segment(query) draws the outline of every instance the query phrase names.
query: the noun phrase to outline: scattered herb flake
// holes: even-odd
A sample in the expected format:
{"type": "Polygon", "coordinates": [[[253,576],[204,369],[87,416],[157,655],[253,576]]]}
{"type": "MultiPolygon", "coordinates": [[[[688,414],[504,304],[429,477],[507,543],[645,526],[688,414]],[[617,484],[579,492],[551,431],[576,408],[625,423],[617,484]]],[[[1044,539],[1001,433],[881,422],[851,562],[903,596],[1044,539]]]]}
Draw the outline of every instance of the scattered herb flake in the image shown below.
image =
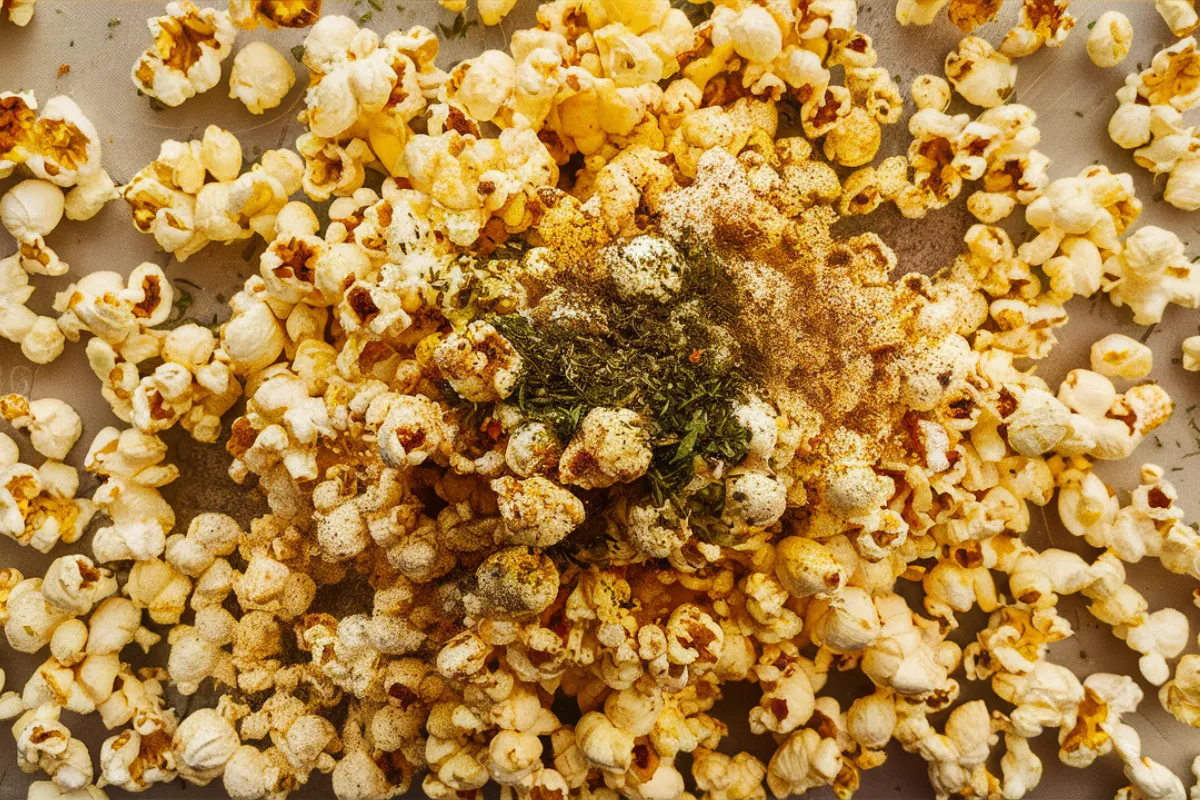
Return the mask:
{"type": "Polygon", "coordinates": [[[1088,24],[1087,27],[1088,30],[1092,30],[1096,24],[1098,20],[1094,20],[1088,24]]]}
{"type": "Polygon", "coordinates": [[[378,11],[383,11],[383,4],[382,0],[368,0],[368,4],[374,9],[378,11]]]}
{"type": "Polygon", "coordinates": [[[463,13],[459,11],[452,25],[448,27],[442,23],[437,23],[437,27],[443,38],[450,40],[464,38],[468,30],[473,26],[477,25],[478,21],[473,19],[468,21],[463,13]]]}
{"type": "Polygon", "coordinates": [[[112,29],[118,27],[121,23],[121,19],[113,17],[109,20],[107,24],[108,29],[112,29]]]}
{"type": "Polygon", "coordinates": [[[1080,111],[1075,111],[1075,116],[1079,118],[1083,118],[1084,117],[1084,113],[1080,111]]]}
{"type": "Polygon", "coordinates": [[[364,24],[370,22],[373,17],[373,12],[369,11],[362,14],[359,18],[359,23],[364,24]]]}
{"type": "Polygon", "coordinates": [[[291,48],[290,51],[292,56],[297,62],[301,62],[305,53],[305,47],[302,43],[291,48]]]}
{"type": "Polygon", "coordinates": [[[396,7],[397,12],[403,14],[406,10],[404,5],[400,4],[397,4],[396,7]]]}
{"type": "MultiPolygon", "coordinates": [[[[194,302],[194,296],[189,292],[183,289],[176,288],[172,311],[167,321],[177,323],[182,322],[185,318],[188,311],[194,302]]],[[[179,283],[184,282],[180,279],[179,283]]]]}

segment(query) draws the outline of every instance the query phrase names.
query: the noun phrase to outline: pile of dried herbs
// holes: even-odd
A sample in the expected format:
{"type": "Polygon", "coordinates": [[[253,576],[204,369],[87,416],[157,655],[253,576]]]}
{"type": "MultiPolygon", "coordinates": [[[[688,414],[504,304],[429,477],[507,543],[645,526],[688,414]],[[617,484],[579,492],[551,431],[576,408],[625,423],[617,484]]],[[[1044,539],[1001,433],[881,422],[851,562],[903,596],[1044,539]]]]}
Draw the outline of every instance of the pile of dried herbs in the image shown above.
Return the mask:
{"type": "Polygon", "coordinates": [[[712,265],[692,266],[682,294],[669,304],[620,302],[608,296],[577,298],[584,313],[495,315],[487,318],[522,356],[525,369],[510,400],[530,418],[550,424],[563,442],[568,441],[589,411],[597,407],[630,408],[642,414],[647,421],[655,455],[647,477],[648,489],[658,505],[668,500],[681,504],[680,490],[694,477],[696,456],[737,464],[747,455],[749,432],[733,418],[735,404],[745,399],[750,378],[737,345],[718,321],[729,312],[722,299],[731,296],[712,265]]]}

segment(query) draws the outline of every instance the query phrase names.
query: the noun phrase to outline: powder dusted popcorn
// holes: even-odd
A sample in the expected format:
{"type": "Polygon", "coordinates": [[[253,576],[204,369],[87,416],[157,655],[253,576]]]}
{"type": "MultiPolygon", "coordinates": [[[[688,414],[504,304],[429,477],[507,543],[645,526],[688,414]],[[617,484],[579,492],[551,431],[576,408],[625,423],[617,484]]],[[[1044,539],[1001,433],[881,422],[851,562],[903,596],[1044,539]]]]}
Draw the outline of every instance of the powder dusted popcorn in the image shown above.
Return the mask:
{"type": "Polygon", "coordinates": [[[221,65],[231,52],[238,32],[227,11],[198,7],[189,0],[168,3],[165,15],[148,19],[147,24],[152,36],[152,45],[132,66],[132,79],[135,87],[142,93],[172,107],[180,105],[188,99],[214,87],[220,79],[221,65]]]}

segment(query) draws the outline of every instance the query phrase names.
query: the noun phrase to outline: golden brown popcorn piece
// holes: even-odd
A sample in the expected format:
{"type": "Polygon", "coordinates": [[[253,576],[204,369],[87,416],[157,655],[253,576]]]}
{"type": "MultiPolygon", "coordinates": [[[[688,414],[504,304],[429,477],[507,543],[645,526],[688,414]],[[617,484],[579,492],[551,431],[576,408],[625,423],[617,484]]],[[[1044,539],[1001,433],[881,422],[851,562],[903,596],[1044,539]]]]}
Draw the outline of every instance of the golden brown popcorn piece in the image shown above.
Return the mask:
{"type": "Polygon", "coordinates": [[[1002,4],[1002,0],[950,0],[948,14],[950,21],[965,33],[970,33],[976,28],[985,24],[996,18],[1002,4]]]}
{"type": "Polygon", "coordinates": [[[252,30],[261,25],[269,29],[286,28],[306,28],[314,24],[321,15],[321,0],[230,0],[229,13],[235,25],[246,30],[252,30]]]}

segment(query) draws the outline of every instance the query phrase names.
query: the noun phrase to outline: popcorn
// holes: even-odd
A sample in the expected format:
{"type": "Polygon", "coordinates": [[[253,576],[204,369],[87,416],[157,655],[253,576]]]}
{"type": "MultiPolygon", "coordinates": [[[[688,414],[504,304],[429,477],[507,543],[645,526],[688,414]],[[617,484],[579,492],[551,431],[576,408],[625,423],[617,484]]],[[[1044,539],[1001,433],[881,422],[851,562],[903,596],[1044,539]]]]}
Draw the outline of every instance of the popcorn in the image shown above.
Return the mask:
{"type": "Polygon", "coordinates": [[[949,0],[903,0],[897,3],[896,12],[896,20],[902,25],[930,25],[949,0]]]}
{"type": "Polygon", "coordinates": [[[492,26],[499,25],[504,18],[516,6],[516,0],[483,0],[476,5],[480,20],[485,26],[492,26]]]}
{"type": "Polygon", "coordinates": [[[951,98],[950,85],[943,79],[935,75],[925,74],[913,79],[911,91],[914,102],[919,110],[931,109],[943,113],[949,105],[951,98]]]}
{"type": "MultiPolygon", "coordinates": [[[[182,260],[209,242],[263,237],[268,246],[216,332],[190,322],[167,327],[174,291],[159,267],[88,274],[56,298],[57,321],[28,312],[28,275],[18,256],[4,262],[1,329],[40,354],[88,332],[87,359],[125,430],[101,430],[84,462],[102,481],[91,502],[74,499],[78,478],[55,457],[34,471],[0,438],[0,525],[38,547],[79,537],[94,505],[111,519],[95,533],[91,562],[57,563],[43,580],[0,571],[0,617],[18,647],[51,651],[24,691],[0,698],[3,714],[97,711],[114,733],[101,747],[99,780],[136,792],[178,777],[246,799],[287,794],[323,771],[343,799],[406,793],[419,769],[430,797],[481,795],[493,779],[507,796],[687,797],[678,758],[690,752],[697,789],[715,800],[794,794],[825,785],[847,798],[893,739],[925,760],[937,795],[1022,797],[1044,771],[1029,740],[1056,727],[1062,761],[1082,766],[1115,749],[1128,764],[1131,797],[1176,791],[1120,724],[1141,698],[1132,678],[1101,674],[1082,681],[1049,661],[1050,645],[1072,634],[1056,603],[1074,593],[1139,656],[1140,671],[1187,717],[1186,656],[1167,683],[1189,631],[1177,610],[1155,609],[1125,581],[1123,562],[1156,556],[1170,572],[1200,577],[1200,544],[1161,469],[1148,464],[1126,503],[1090,469],[1090,460],[1125,457],[1173,411],[1173,401],[1152,382],[1118,393],[1108,376],[1143,379],[1151,368],[1145,347],[1115,335],[1096,343],[1090,370],[1075,370],[1055,389],[1018,362],[1048,355],[1071,297],[1103,290],[1143,319],[1192,301],[1181,246],[1152,228],[1127,234],[1140,210],[1130,178],[1097,166],[1051,183],[1033,111],[1007,103],[1018,57],[1063,41],[1073,21],[1063,5],[1027,4],[999,52],[970,36],[947,59],[947,76],[915,79],[908,153],[871,164],[903,98],[848,4],[723,4],[698,26],[667,3],[547,4],[510,45],[440,71],[437,36],[421,27],[380,36],[309,2],[232,2],[229,12],[189,10],[210,29],[192,49],[201,73],[232,51],[233,27],[311,27],[303,56],[310,73],[297,152],[270,151],[245,171],[236,136],[211,126],[200,141],[172,142],[122,190],[137,226],[182,260]],[[612,343],[626,328],[707,381],[695,400],[647,398],[644,384],[600,400],[582,391],[589,375],[545,376],[541,353],[503,324],[509,315],[612,343]],[[185,533],[160,489],[179,476],[159,435],[175,425],[212,442],[244,391],[247,400],[226,441],[235,482],[255,480],[271,511],[243,528],[232,517],[189,508],[185,533]],[[834,221],[891,203],[912,219],[950,203],[972,181],[966,207],[978,220],[948,271],[892,278],[896,255],[876,236],[837,234],[834,221]],[[715,752],[727,728],[711,714],[723,681],[757,681],[751,728],[777,737],[770,762],[715,752]],[[1094,560],[1021,541],[1054,492],[1065,528],[1105,552],[1094,560]],[[190,696],[210,678],[239,692],[179,722],[163,700],[165,681],[190,696]],[[131,672],[121,650],[155,643],[141,613],[170,628],[166,669],[131,672]],[[860,668],[876,689],[844,710],[822,691],[830,671],[860,668]],[[371,585],[372,608],[336,616],[324,602],[352,572],[371,585]],[[1008,715],[959,699],[958,666],[1013,705],[1008,715]],[[1037,237],[1017,248],[997,223],[1021,207],[1037,237]],[[990,618],[963,647],[946,637],[977,604],[990,618]],[[801,137],[777,138],[783,94],[796,101],[801,137]],[[580,707],[580,723],[565,727],[549,705],[560,693],[580,707]],[[314,201],[332,199],[325,228],[307,203],[288,201],[299,187],[314,201]],[[949,116],[950,85],[984,112],[949,116]],[[859,168],[843,180],[811,153],[818,136],[828,161],[859,168]],[[779,386],[744,374],[745,350],[779,386]],[[712,291],[734,306],[710,320],[712,291]],[[381,186],[366,189],[368,168],[388,173],[381,186]],[[921,582],[922,607],[897,581],[921,582]]],[[[1185,47],[1131,82],[1113,127],[1141,163],[1173,172],[1172,198],[1188,199],[1187,133],[1177,112],[1191,103],[1185,47]]],[[[230,90],[253,111],[276,107],[295,79],[277,52],[252,44],[235,58],[230,90]]],[[[33,97],[0,95],[0,172],[40,164],[33,97]]],[[[68,216],[89,214],[115,191],[84,134],[87,168],[53,183],[68,216]]],[[[29,743],[18,756],[73,787],[85,773],[74,744],[50,755],[29,743]]],[[[966,30],[995,15],[994,5],[955,1],[950,16],[966,30]]],[[[941,2],[900,3],[900,20],[927,23],[941,2]]],[[[479,9],[486,24],[509,10],[502,1],[479,9]]]]}
{"type": "Polygon", "coordinates": [[[489,323],[476,321],[470,324],[463,334],[452,333],[439,344],[434,354],[435,363],[456,392],[472,402],[486,402],[502,400],[509,395],[522,368],[522,360],[511,344],[489,323]]]}
{"type": "Polygon", "coordinates": [[[1186,36],[1194,31],[1200,23],[1200,18],[1195,11],[1194,4],[1188,0],[1156,0],[1156,9],[1171,30],[1173,35],[1179,37],[1186,36]]]}
{"type": "Polygon", "coordinates": [[[265,42],[252,42],[240,50],[235,56],[230,74],[230,97],[241,101],[252,114],[260,114],[279,105],[295,83],[295,74],[288,62],[280,53],[265,42]]]}
{"type": "Polygon", "coordinates": [[[1119,253],[1110,257],[1104,264],[1105,278],[1102,288],[1109,294],[1110,301],[1117,307],[1128,305],[1133,312],[1135,323],[1146,325],[1160,321],[1167,304],[1172,303],[1189,308],[1200,307],[1200,276],[1195,275],[1185,254],[1183,244],[1175,234],[1154,226],[1143,226],[1126,239],[1119,253]]]}
{"type": "Polygon", "coordinates": [[[18,26],[24,27],[31,21],[34,13],[37,0],[17,0],[7,6],[9,21],[18,26]]]}
{"type": "Polygon", "coordinates": [[[1149,347],[1121,334],[1111,334],[1094,343],[1091,348],[1091,364],[1093,371],[1111,378],[1118,377],[1129,379],[1138,379],[1147,376],[1153,367],[1152,352],[1149,347]]]}
{"type": "Polygon", "coordinates": [[[948,54],[945,61],[946,76],[955,90],[971,104],[985,108],[993,108],[1001,105],[1011,93],[1016,80],[1017,68],[1006,55],[993,49],[989,43],[979,37],[969,36],[960,41],[956,49],[948,54]]]}
{"type": "Polygon", "coordinates": [[[18,241],[20,265],[29,273],[55,276],[65,274],[69,267],[46,245],[44,238],[52,232],[62,217],[65,205],[63,193],[58,187],[48,181],[29,179],[21,182],[0,197],[0,221],[8,232],[18,241]]]}
{"type": "Polygon", "coordinates": [[[31,361],[38,364],[49,363],[60,355],[65,345],[64,335],[51,317],[41,316],[24,306],[34,291],[29,284],[29,275],[22,265],[22,256],[18,253],[0,260],[0,335],[10,341],[20,345],[22,354],[31,361]]]}
{"type": "Polygon", "coordinates": [[[60,461],[64,460],[82,433],[82,422],[78,414],[66,403],[53,397],[30,401],[21,395],[0,396],[0,414],[18,430],[28,430],[31,443],[35,450],[47,458],[60,461]]]}
{"type": "Polygon", "coordinates": [[[175,731],[172,742],[172,748],[175,754],[180,777],[191,783],[202,786],[206,785],[221,774],[225,766],[240,744],[238,737],[231,724],[214,709],[200,709],[184,719],[175,731]]]}
{"type": "MultiPolygon", "coordinates": [[[[1049,3],[1026,0],[1022,5],[1017,24],[1006,35],[999,48],[1000,52],[1011,58],[1019,58],[1032,54],[1043,46],[1058,47],[1063,43],[1074,26],[1075,20],[1067,11],[1068,2],[1064,0],[1055,0],[1049,3]]],[[[1089,35],[1089,55],[1091,39],[1089,35]]]]}
{"type": "Polygon", "coordinates": [[[1182,365],[1185,370],[1193,372],[1200,371],[1200,336],[1192,336],[1185,339],[1182,344],[1182,365]]]}
{"type": "Polygon", "coordinates": [[[563,482],[588,489],[609,487],[618,482],[629,482],[641,476],[649,466],[652,455],[647,443],[648,437],[637,413],[625,409],[596,408],[590,411],[565,449],[559,463],[560,474],[563,482]]]}
{"type": "Polygon", "coordinates": [[[1128,54],[1133,39],[1133,28],[1127,17],[1119,11],[1105,11],[1093,24],[1087,38],[1087,49],[1089,57],[1096,66],[1107,68],[1118,65],[1128,54]]]}
{"type": "Polygon", "coordinates": [[[229,13],[231,21],[238,27],[247,30],[253,30],[261,25],[269,29],[286,28],[304,28],[313,25],[320,16],[320,0],[242,0],[232,0],[229,4],[229,13]]]}
{"type": "MultiPolygon", "coordinates": [[[[1180,127],[1181,113],[1193,107],[1200,98],[1196,82],[1189,77],[1188,64],[1195,60],[1195,38],[1189,37],[1157,52],[1149,67],[1127,77],[1125,84],[1117,93],[1119,104],[1108,125],[1110,138],[1124,149],[1135,149],[1134,160],[1155,175],[1168,174],[1164,198],[1170,204],[1188,211],[1200,207],[1200,200],[1194,187],[1197,177],[1196,159],[1190,153],[1191,130],[1180,127]]],[[[1195,18],[1194,11],[1188,6],[1188,12],[1195,18]]]]}
{"type": "Polygon", "coordinates": [[[1159,699],[1162,707],[1173,715],[1179,721],[1194,727],[1200,720],[1200,713],[1198,713],[1200,696],[1197,692],[1200,676],[1200,656],[1188,654],[1182,657],[1177,664],[1174,675],[1171,680],[1162,685],[1159,691],[1159,699]]]}
{"type": "Polygon", "coordinates": [[[236,136],[211,124],[205,131],[203,139],[182,143],[169,139],[161,145],[158,158],[142,169],[121,192],[133,211],[133,224],[140,232],[152,234],[160,246],[182,261],[202,248],[210,241],[229,243],[250,237],[256,233],[268,239],[273,237],[276,216],[303,182],[300,158],[288,150],[270,150],[262,154],[260,161],[240,176],[242,152],[236,136]]]}
{"type": "Polygon", "coordinates": [[[134,64],[131,75],[135,87],[142,93],[172,107],[180,105],[189,98],[213,88],[220,79],[221,64],[230,54],[237,32],[228,12],[207,8],[200,9],[191,1],[168,3],[165,15],[146,20],[154,43],[134,64]]]}

